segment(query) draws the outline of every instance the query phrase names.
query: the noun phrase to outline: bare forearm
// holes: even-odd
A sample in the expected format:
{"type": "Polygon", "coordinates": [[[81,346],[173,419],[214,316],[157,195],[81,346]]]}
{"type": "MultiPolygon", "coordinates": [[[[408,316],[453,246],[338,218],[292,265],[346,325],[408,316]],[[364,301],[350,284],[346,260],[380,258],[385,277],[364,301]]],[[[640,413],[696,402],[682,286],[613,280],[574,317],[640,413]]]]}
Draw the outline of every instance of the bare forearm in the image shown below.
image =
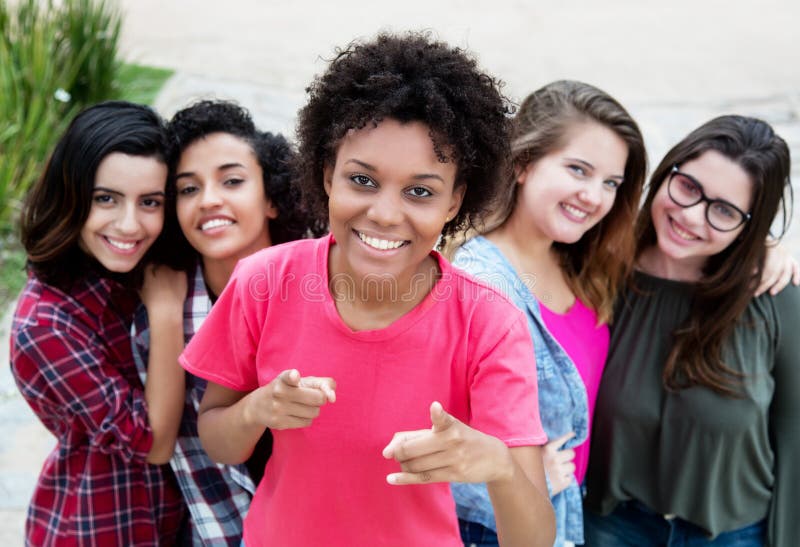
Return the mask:
{"type": "Polygon", "coordinates": [[[148,462],[160,464],[168,462],[173,453],[184,405],[185,393],[185,374],[178,362],[178,358],[183,348],[183,339],[181,310],[173,314],[164,314],[165,317],[154,316],[150,324],[150,344],[147,379],[145,386],[145,396],[148,406],[148,418],[153,434],[153,444],[148,455],[148,462]]]}
{"type": "MultiPolygon", "coordinates": [[[[494,509],[500,545],[508,547],[552,546],[555,538],[555,526],[554,513],[546,491],[546,486],[541,469],[541,458],[535,463],[539,469],[530,478],[523,470],[516,458],[512,457],[513,467],[509,476],[487,483],[488,490],[494,509]]],[[[533,447],[526,447],[527,451],[533,447]]],[[[528,454],[525,459],[530,459],[528,454]]]]}
{"type": "Polygon", "coordinates": [[[246,397],[229,406],[219,406],[214,408],[202,409],[198,421],[198,430],[202,445],[212,460],[220,463],[231,464],[243,463],[251,454],[258,440],[266,430],[265,426],[250,422],[245,414],[246,397]]]}

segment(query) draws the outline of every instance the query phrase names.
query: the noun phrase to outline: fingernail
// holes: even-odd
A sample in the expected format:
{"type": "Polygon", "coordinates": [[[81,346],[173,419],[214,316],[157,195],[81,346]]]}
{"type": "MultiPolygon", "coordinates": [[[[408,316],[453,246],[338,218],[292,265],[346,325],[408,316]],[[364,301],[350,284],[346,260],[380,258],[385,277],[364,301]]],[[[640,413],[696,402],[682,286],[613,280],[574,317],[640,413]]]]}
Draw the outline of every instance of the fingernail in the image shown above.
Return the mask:
{"type": "Polygon", "coordinates": [[[395,485],[398,484],[398,474],[393,473],[386,476],[387,483],[395,485]]]}

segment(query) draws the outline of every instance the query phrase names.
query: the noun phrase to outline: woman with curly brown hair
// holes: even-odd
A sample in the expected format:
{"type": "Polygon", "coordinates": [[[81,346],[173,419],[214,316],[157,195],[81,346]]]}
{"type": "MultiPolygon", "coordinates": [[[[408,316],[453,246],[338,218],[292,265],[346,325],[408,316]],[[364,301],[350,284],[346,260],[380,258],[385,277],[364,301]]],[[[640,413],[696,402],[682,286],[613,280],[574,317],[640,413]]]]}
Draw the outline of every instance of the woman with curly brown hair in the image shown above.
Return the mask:
{"type": "MultiPolygon", "coordinates": [[[[294,152],[284,137],[258,130],[247,110],[232,102],[207,100],[195,103],[177,112],[168,125],[170,176],[168,190],[176,195],[176,206],[167,211],[168,232],[174,239],[171,246],[173,260],[184,263],[190,283],[188,293],[181,296],[172,329],[187,343],[207,316],[239,260],[263,248],[304,237],[309,231],[299,200],[299,191],[292,185],[294,152]]],[[[197,410],[206,385],[205,380],[187,374],[187,392],[174,456],[170,460],[188,508],[190,519],[182,534],[196,544],[238,546],[241,540],[243,519],[261,476],[271,444],[270,432],[266,430],[252,459],[240,466],[217,466],[202,450],[197,431],[197,410]]],[[[152,349],[150,339],[153,328],[143,306],[136,313],[133,332],[134,354],[142,378],[158,357],[152,349]]],[[[171,326],[158,325],[160,333],[171,326]]]]}
{"type": "Polygon", "coordinates": [[[420,34],[401,36],[382,35],[372,42],[354,44],[339,53],[324,74],[311,85],[309,102],[300,112],[298,130],[302,188],[318,220],[328,220],[332,233],[327,237],[270,248],[241,261],[209,317],[180,358],[187,370],[210,381],[200,408],[199,428],[204,447],[215,460],[235,465],[248,457],[266,427],[273,431],[275,446],[245,522],[244,542],[248,545],[461,545],[449,481],[487,482],[503,545],[552,545],[554,526],[542,468],[541,445],[546,441],[538,415],[535,368],[530,362],[531,344],[523,315],[503,295],[454,268],[433,248],[437,241],[476,222],[486,212],[504,172],[508,150],[508,110],[493,78],[481,72],[465,53],[420,34]]]}

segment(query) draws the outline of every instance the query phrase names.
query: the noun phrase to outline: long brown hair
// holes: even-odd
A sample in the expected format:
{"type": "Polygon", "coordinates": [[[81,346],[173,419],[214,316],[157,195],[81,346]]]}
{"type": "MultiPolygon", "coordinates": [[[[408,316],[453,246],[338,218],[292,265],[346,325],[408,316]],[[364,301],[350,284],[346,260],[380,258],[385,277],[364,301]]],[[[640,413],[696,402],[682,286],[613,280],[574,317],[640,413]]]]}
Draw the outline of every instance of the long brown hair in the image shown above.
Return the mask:
{"type": "MultiPolygon", "coordinates": [[[[577,124],[588,122],[598,123],[616,133],[627,144],[628,154],[624,172],[624,183],[619,187],[612,208],[606,216],[577,242],[570,244],[555,242],[553,247],[559,253],[568,283],[577,296],[595,310],[600,324],[612,319],[613,305],[618,289],[630,273],[634,255],[635,242],[632,230],[645,178],[647,162],[643,138],[637,124],[626,110],[614,99],[602,90],[588,84],[576,81],[563,80],[550,83],[529,95],[522,103],[512,125],[512,161],[517,172],[566,144],[570,129],[577,124]]],[[[507,220],[516,205],[519,185],[514,177],[509,182],[503,208],[493,224],[493,228],[501,225],[507,220]]]]}
{"type": "Polygon", "coordinates": [[[743,376],[723,363],[721,354],[723,343],[731,333],[751,299],[757,282],[761,277],[766,251],[766,239],[779,207],[786,207],[784,193],[790,186],[790,155],[787,145],[766,122],[748,117],[729,115],[713,119],[692,132],[669,151],[653,173],[647,196],[636,225],[637,255],[657,244],[657,235],[652,221],[651,208],[655,195],[668,178],[671,168],[696,158],[710,150],[715,150],[740,166],[751,178],[753,195],[751,217],[735,241],[721,252],[709,258],[704,267],[702,280],[697,283],[689,318],[673,333],[674,344],[663,370],[663,379],[666,389],[677,390],[697,385],[708,387],[719,394],[736,397],[743,376]]]}

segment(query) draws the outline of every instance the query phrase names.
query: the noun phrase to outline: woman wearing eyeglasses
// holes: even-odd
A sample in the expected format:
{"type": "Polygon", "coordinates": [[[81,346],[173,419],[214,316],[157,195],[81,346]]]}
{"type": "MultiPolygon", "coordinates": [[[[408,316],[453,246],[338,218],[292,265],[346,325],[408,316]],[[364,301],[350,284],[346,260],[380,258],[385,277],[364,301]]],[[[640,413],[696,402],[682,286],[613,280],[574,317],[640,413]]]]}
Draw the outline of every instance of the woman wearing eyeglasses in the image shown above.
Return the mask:
{"type": "Polygon", "coordinates": [[[800,414],[800,338],[794,332],[800,322],[800,289],[792,285],[778,295],[751,296],[762,271],[770,227],[789,190],[790,158],[786,143],[764,121],[738,116],[722,116],[701,126],[670,150],[654,172],[647,198],[637,223],[637,272],[615,309],[609,355],[597,401],[587,482],[586,544],[598,546],[751,545],[790,546],[800,538],[800,523],[793,499],[800,480],[800,430],[795,423],[800,414]]]}

